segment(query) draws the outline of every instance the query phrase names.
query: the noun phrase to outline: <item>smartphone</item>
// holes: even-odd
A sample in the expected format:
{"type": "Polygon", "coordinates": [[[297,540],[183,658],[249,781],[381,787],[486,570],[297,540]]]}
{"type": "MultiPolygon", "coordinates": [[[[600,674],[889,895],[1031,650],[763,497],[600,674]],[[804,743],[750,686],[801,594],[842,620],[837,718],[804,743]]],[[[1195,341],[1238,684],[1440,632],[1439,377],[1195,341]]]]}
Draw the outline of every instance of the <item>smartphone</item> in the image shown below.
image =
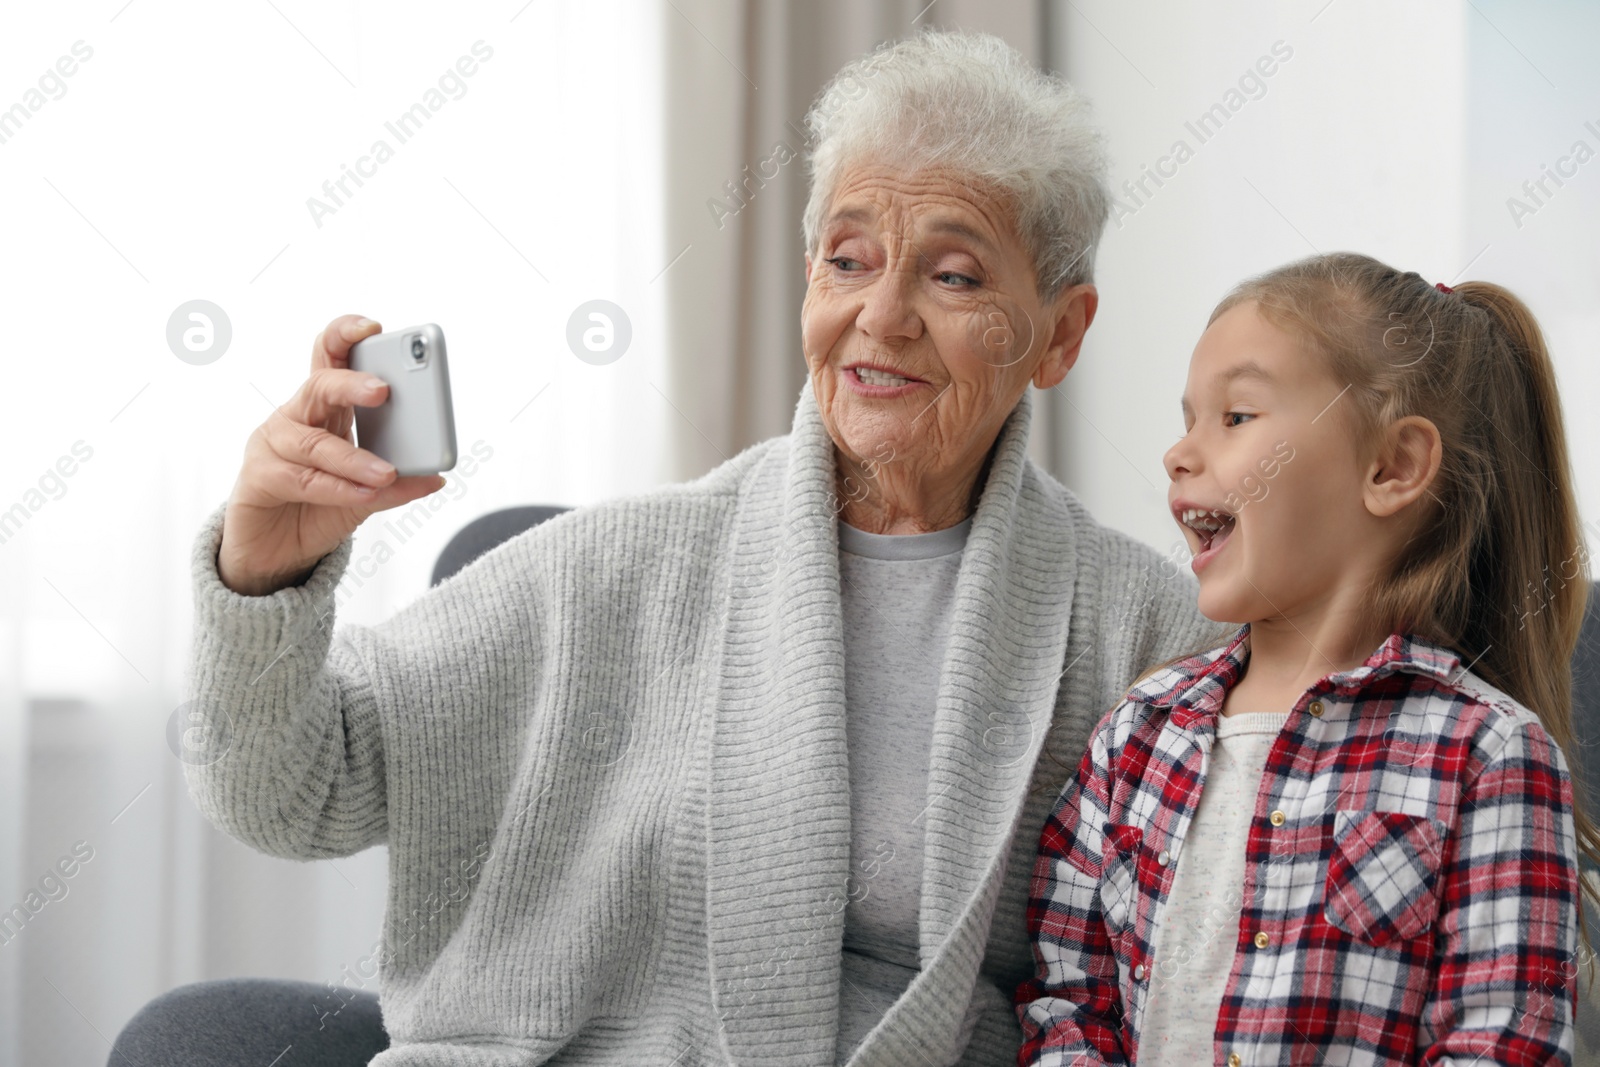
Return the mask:
{"type": "Polygon", "coordinates": [[[385,403],[375,407],[355,406],[356,444],[394,465],[399,476],[439,473],[455,467],[457,450],[444,334],[439,326],[431,323],[369,337],[356,343],[349,351],[349,368],[379,377],[389,386],[385,403]]]}

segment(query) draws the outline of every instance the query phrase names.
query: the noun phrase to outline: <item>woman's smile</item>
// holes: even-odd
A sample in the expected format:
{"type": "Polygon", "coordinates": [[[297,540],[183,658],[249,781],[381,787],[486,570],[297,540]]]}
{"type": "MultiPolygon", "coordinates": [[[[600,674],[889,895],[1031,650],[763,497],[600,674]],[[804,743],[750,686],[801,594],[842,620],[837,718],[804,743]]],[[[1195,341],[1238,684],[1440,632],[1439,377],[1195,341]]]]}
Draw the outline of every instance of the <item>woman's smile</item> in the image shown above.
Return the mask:
{"type": "Polygon", "coordinates": [[[925,380],[892,368],[882,363],[863,363],[850,364],[843,368],[841,374],[847,385],[854,391],[863,396],[877,398],[897,398],[911,395],[920,387],[930,385],[925,380]]]}

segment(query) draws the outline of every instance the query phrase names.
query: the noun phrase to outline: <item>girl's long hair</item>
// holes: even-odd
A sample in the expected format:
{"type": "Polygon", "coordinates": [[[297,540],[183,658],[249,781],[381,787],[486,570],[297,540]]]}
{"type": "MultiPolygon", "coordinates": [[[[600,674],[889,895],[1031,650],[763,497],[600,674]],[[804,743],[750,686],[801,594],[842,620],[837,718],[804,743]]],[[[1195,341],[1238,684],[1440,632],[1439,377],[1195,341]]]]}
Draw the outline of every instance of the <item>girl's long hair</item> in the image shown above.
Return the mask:
{"type": "MultiPolygon", "coordinates": [[[[1342,414],[1369,441],[1396,419],[1416,414],[1433,421],[1441,437],[1442,463],[1428,493],[1417,501],[1421,520],[1368,599],[1375,617],[1396,631],[1417,635],[1456,652],[1474,673],[1534,711],[1570,766],[1576,844],[1583,855],[1600,864],[1600,834],[1588,807],[1573,720],[1572,665],[1592,578],[1575,497],[1555,371],[1537,322],[1523,301],[1496,283],[1465,281],[1449,292],[1365,255],[1343,252],[1311,256],[1241,282],[1217,305],[1208,323],[1240,303],[1253,302],[1262,316],[1324,358],[1333,377],[1349,384],[1342,414]]],[[[1581,897],[1600,905],[1600,893],[1588,878],[1580,878],[1579,922],[1585,946],[1592,946],[1581,897]]],[[[1134,684],[1200,650],[1194,650],[1147,669],[1134,684]]]]}

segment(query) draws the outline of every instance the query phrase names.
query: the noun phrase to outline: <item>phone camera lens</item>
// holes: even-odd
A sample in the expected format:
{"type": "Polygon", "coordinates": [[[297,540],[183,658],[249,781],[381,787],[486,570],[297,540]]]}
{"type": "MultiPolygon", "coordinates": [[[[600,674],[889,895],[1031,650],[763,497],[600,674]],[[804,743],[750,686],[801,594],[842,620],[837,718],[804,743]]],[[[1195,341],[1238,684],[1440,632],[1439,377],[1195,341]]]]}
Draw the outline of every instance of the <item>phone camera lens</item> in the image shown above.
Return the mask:
{"type": "Polygon", "coordinates": [[[411,354],[415,360],[420,361],[424,358],[426,347],[426,343],[422,337],[417,337],[412,339],[411,348],[411,354]]]}

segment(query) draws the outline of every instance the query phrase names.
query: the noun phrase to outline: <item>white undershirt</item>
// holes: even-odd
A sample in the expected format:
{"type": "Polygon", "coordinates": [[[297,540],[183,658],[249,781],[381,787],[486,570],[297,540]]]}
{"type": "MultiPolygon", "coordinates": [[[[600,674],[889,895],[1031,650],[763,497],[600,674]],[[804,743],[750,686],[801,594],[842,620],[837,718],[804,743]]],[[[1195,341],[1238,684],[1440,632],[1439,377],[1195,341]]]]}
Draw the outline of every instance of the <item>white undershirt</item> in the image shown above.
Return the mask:
{"type": "Polygon", "coordinates": [[[1214,1035],[1220,1004],[1235,957],[1248,836],[1267,756],[1290,713],[1262,713],[1220,715],[1197,809],[1185,835],[1170,892],[1153,941],[1138,1056],[1141,1067],[1186,1067],[1213,1062],[1214,1035]]]}

